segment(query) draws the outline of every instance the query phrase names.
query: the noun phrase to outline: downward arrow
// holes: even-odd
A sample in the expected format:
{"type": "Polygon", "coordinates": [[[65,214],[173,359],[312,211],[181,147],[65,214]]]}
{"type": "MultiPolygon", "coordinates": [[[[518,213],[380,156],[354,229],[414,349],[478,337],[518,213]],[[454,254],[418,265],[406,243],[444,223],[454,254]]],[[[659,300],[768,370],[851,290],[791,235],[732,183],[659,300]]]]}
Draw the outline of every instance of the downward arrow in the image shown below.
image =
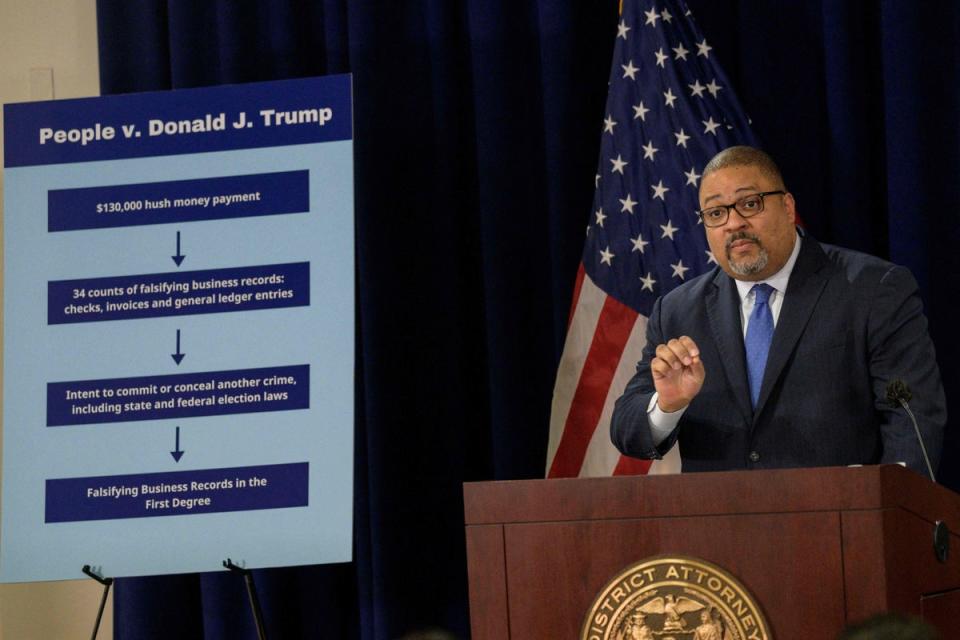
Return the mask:
{"type": "Polygon", "coordinates": [[[180,449],[180,428],[178,425],[176,428],[176,437],[175,451],[169,452],[176,462],[180,462],[179,461],[185,452],[180,449]]]}
{"type": "Polygon", "coordinates": [[[181,353],[180,346],[180,331],[179,328],[176,332],[176,353],[170,355],[178,366],[185,356],[185,353],[181,353]]]}
{"type": "Polygon", "coordinates": [[[185,254],[181,254],[181,236],[179,230],[176,233],[176,255],[171,256],[176,265],[179,267],[185,258],[185,254]]]}

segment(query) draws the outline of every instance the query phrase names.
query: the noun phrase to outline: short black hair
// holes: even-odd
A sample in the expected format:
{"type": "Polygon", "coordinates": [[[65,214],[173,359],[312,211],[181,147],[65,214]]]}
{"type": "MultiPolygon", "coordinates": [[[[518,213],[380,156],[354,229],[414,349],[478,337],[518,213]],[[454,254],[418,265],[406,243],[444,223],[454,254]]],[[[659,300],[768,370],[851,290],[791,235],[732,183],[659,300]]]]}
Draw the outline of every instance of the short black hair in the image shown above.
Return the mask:
{"type": "Polygon", "coordinates": [[[747,146],[733,146],[720,151],[708,162],[703,171],[704,178],[711,173],[724,168],[747,166],[756,167],[775,182],[775,187],[786,190],[782,175],[777,165],[770,155],[759,149],[747,146]]]}

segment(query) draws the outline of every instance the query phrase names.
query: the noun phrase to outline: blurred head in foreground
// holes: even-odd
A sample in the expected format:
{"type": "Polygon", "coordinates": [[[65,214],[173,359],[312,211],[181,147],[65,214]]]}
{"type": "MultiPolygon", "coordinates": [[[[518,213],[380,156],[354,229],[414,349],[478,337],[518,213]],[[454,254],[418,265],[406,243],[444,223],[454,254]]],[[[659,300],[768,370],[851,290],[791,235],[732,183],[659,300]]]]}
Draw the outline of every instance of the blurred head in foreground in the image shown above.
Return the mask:
{"type": "Polygon", "coordinates": [[[919,619],[901,614],[893,613],[886,613],[874,616],[860,623],[850,626],[839,636],[837,640],[940,640],[938,633],[929,625],[919,619]]]}

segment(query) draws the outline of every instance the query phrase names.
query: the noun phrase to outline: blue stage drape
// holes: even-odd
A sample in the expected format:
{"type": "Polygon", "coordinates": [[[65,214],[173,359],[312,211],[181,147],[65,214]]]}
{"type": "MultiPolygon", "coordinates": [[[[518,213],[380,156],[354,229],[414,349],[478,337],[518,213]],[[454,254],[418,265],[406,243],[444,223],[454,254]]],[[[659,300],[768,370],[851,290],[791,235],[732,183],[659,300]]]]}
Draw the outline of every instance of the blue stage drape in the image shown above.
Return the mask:
{"type": "MultiPolygon", "coordinates": [[[[256,571],[270,638],[394,638],[416,628],[441,627],[469,636],[461,484],[473,480],[526,478],[543,476],[551,392],[590,206],[617,15],[617,0],[407,0],[384,2],[341,0],[125,0],[98,0],[101,88],[107,94],[353,72],[355,93],[357,292],[356,466],[354,563],[342,565],[256,571]]],[[[690,0],[690,7],[745,104],[766,147],[779,161],[806,225],[818,239],[888,257],[911,268],[921,284],[951,409],[960,387],[960,338],[951,330],[953,301],[960,291],[960,195],[960,104],[960,6],[953,2],[690,0]]],[[[118,580],[115,598],[115,629],[118,640],[162,638],[255,639],[241,579],[222,573],[118,580]]],[[[960,488],[959,437],[949,430],[940,479],[960,488]]]]}

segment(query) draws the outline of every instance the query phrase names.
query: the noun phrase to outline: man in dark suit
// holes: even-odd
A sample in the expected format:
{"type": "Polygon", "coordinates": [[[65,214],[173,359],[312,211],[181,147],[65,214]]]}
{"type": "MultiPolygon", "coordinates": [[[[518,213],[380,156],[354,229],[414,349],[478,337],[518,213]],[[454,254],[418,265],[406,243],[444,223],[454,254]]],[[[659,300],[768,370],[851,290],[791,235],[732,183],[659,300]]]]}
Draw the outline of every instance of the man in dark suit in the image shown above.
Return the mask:
{"type": "Polygon", "coordinates": [[[885,393],[890,382],[901,378],[914,393],[911,404],[936,470],[946,418],[945,399],[915,280],[908,270],[874,257],[820,243],[797,229],[795,203],[771,157],[750,147],[732,147],[716,155],[704,169],[700,190],[701,216],[711,251],[719,266],[658,299],[648,321],[643,357],[614,410],[611,426],[612,441],[624,455],[658,459],[678,441],[684,471],[698,471],[904,462],[911,468],[926,475],[926,466],[912,425],[904,410],[889,405],[885,393]]]}

